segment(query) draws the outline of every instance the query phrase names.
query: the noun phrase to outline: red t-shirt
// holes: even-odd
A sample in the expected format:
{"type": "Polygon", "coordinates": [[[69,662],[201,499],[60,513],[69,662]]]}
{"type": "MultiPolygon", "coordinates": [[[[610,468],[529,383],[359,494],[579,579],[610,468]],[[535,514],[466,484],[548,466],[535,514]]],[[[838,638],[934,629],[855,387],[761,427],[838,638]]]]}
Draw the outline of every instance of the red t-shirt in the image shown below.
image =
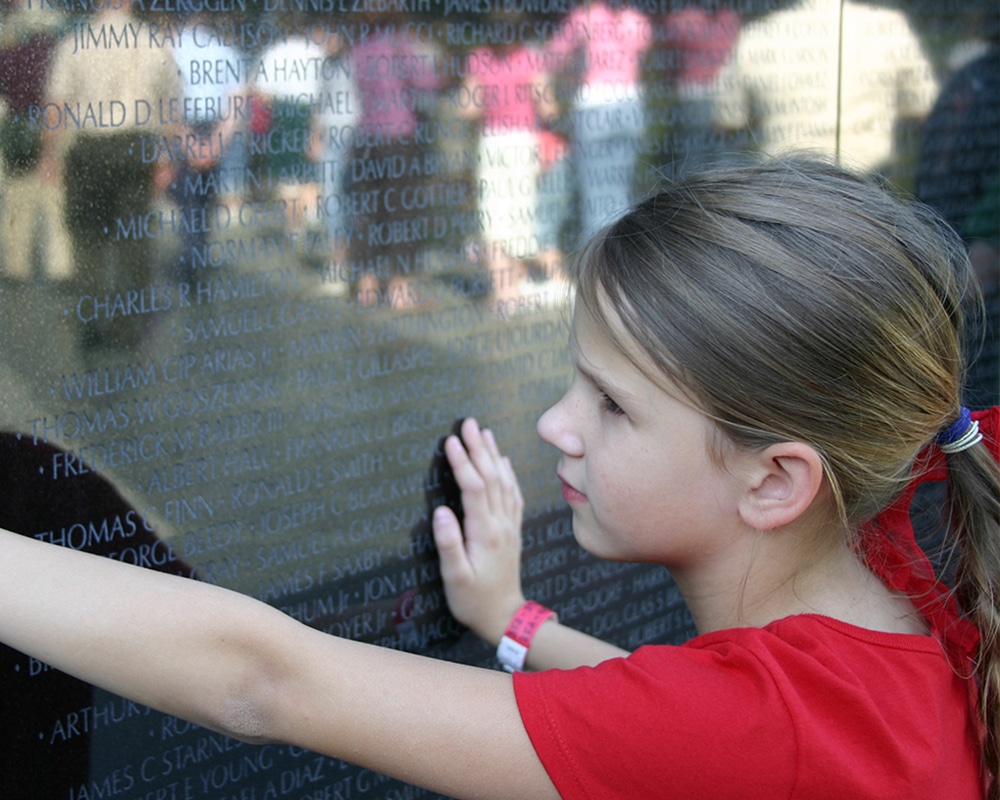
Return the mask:
{"type": "Polygon", "coordinates": [[[649,646],[624,659],[614,659],[594,668],[516,674],[515,687],[521,716],[539,757],[564,800],[624,798],[737,798],[741,800],[899,798],[982,798],[977,738],[971,718],[967,681],[953,672],[933,637],[873,632],[820,616],[792,616],[763,628],[740,628],[703,635],[682,646],[649,646]]]}
{"type": "MultiPolygon", "coordinates": [[[[891,634],[863,629],[819,615],[794,615],[761,628],[739,628],[702,635],[681,646],[650,646],[592,668],[515,674],[514,687],[523,723],[543,764],[563,798],[737,798],[741,800],[897,798],[977,799],[983,796],[978,725],[969,672],[976,631],[958,617],[950,595],[935,582],[915,541],[907,512],[916,484],[863,531],[861,541],[872,569],[893,589],[922,592],[917,603],[930,622],[932,636],[891,634]]],[[[933,446],[923,455],[917,472],[925,481],[943,478],[944,458],[933,446]]],[[[997,455],[998,410],[976,414],[990,449],[997,455]]]]}

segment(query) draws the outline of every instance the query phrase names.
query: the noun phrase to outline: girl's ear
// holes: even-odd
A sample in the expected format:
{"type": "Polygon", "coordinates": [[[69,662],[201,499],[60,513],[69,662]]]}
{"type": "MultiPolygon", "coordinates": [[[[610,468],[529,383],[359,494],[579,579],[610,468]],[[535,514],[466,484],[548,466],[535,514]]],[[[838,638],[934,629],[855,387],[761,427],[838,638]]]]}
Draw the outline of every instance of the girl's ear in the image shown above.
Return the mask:
{"type": "Polygon", "coordinates": [[[744,523],[756,530],[772,530],[793,522],[808,510],[823,485],[824,473],[822,459],[813,448],[801,442],[782,442],[750,455],[750,476],[739,504],[739,511],[744,523]]]}

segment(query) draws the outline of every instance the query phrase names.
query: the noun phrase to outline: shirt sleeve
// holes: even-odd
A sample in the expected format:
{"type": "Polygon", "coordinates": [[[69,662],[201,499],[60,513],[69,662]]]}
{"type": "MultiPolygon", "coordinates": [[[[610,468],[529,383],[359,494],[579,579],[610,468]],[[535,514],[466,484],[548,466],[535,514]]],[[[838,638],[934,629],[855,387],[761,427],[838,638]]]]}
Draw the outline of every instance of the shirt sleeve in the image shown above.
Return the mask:
{"type": "Polygon", "coordinates": [[[717,797],[754,783],[754,775],[766,775],[771,798],[788,796],[794,781],[797,746],[793,722],[781,694],[767,668],[752,653],[739,646],[723,646],[710,649],[658,646],[643,648],[629,658],[611,660],[593,668],[516,674],[515,690],[522,719],[540,759],[563,798],[717,797]]]}

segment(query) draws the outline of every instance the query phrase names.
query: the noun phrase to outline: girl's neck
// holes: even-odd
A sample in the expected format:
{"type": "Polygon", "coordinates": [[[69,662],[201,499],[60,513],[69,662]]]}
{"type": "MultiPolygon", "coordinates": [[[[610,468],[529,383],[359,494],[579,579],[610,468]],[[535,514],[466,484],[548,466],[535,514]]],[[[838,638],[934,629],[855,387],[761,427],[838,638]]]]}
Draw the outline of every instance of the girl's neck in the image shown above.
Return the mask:
{"type": "Polygon", "coordinates": [[[699,633],[737,627],[762,627],[776,620],[798,614],[819,614],[867,629],[893,633],[927,634],[926,622],[909,599],[892,592],[869,570],[844,541],[814,553],[813,557],[790,561],[787,552],[776,553],[776,544],[785,552],[781,539],[762,532],[742,563],[720,564],[702,574],[695,571],[675,571],[674,576],[687,602],[699,633]]]}

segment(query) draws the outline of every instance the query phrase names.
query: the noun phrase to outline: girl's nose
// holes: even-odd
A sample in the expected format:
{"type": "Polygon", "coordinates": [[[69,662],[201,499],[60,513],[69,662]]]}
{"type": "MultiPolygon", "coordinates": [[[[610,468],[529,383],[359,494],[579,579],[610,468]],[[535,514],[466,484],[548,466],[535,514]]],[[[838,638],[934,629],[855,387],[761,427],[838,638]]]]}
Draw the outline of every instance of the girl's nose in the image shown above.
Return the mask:
{"type": "Polygon", "coordinates": [[[561,399],[542,414],[537,423],[536,428],[541,439],[557,448],[567,456],[577,456],[582,455],[582,440],[571,423],[573,418],[570,407],[572,403],[571,389],[561,399]]]}

